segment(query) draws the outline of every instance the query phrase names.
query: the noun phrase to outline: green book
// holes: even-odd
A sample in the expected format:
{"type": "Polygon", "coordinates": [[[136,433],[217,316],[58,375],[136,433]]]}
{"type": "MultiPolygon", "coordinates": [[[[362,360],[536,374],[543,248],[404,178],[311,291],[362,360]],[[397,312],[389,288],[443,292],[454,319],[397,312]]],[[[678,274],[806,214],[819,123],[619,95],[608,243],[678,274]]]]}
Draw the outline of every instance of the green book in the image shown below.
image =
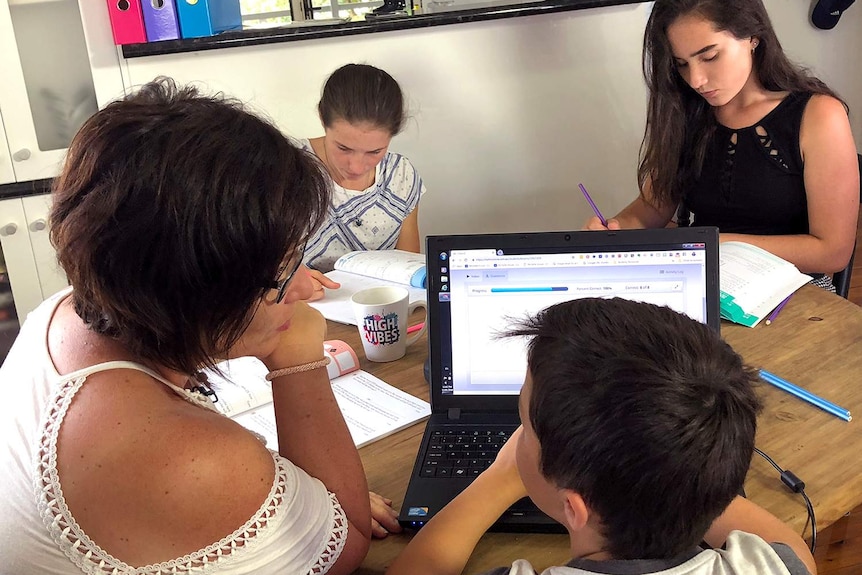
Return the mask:
{"type": "Polygon", "coordinates": [[[733,296],[723,291],[720,291],[720,313],[721,317],[728,320],[745,326],[752,327],[760,321],[758,317],[745,312],[734,300],[733,296]]]}

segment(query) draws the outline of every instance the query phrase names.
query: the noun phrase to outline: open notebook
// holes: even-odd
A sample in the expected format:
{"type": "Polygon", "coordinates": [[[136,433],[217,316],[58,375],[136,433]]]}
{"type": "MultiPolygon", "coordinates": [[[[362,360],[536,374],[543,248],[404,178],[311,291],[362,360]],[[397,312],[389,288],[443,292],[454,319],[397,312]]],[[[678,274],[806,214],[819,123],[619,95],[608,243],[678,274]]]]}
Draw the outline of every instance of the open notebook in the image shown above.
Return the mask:
{"type": "MultiPolygon", "coordinates": [[[[526,368],[526,342],[522,339],[499,339],[494,336],[508,327],[512,318],[532,314],[555,303],[582,297],[620,297],[667,306],[719,330],[718,231],[714,228],[677,228],[607,232],[561,232],[512,234],[429,236],[426,243],[428,298],[431,404],[432,410],[398,519],[404,526],[419,528],[465,487],[492,461],[498,448],[519,424],[517,403],[526,368]]],[[[493,527],[498,530],[527,531],[562,531],[562,527],[538,510],[528,499],[510,508],[493,527]]]]}

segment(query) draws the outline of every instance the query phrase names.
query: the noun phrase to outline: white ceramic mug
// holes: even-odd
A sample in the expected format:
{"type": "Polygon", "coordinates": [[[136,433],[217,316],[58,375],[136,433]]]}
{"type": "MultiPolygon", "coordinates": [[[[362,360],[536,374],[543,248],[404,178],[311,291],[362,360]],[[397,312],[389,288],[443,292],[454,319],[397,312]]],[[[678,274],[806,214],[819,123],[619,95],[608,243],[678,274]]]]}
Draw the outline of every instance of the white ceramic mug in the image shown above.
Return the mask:
{"type": "Polygon", "coordinates": [[[405,355],[407,347],[418,340],[427,331],[424,322],[419,330],[408,336],[407,332],[409,316],[418,308],[428,309],[426,302],[421,300],[409,304],[409,293],[407,289],[399,287],[374,287],[356,292],[351,298],[353,309],[366,357],[369,361],[386,362],[399,359],[405,355]]]}

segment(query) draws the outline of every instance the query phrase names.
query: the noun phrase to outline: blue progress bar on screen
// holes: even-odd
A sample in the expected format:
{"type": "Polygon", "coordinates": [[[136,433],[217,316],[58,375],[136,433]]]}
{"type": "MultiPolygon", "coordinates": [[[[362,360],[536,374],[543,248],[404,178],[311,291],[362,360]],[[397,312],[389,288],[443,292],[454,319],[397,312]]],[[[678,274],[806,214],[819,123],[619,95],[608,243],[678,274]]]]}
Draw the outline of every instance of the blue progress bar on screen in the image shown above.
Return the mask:
{"type": "Polygon", "coordinates": [[[503,287],[491,288],[491,293],[502,293],[525,292],[545,292],[568,291],[568,287],[564,286],[542,286],[528,287],[503,287]]]}

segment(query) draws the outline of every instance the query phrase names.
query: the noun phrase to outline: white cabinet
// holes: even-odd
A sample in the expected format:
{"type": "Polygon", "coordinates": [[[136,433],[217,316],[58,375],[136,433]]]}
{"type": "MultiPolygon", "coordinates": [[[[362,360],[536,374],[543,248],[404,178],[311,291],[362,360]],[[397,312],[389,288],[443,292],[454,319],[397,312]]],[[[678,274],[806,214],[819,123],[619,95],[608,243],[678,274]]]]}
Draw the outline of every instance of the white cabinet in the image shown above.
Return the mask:
{"type": "Polygon", "coordinates": [[[46,298],[68,285],[65,275],[57,263],[55,251],[50,243],[47,224],[50,205],[50,194],[0,200],[0,240],[17,313],[19,320],[23,323],[26,315],[36,307],[46,298]]]}
{"type": "Polygon", "coordinates": [[[55,250],[50,242],[48,225],[48,221],[51,205],[51,198],[50,194],[21,198],[27,223],[27,230],[29,235],[43,300],[69,285],[65,274],[58,264],[55,250]]]}
{"type": "Polygon", "coordinates": [[[19,182],[49,178],[56,175],[71,138],[85,120],[108,101],[122,94],[123,87],[118,54],[110,39],[110,26],[105,3],[81,0],[82,7],[74,0],[0,0],[0,105],[7,148],[0,156],[0,183],[8,182],[9,158],[15,181],[19,182]],[[85,30],[90,30],[91,43],[85,30]]]}
{"type": "Polygon", "coordinates": [[[11,163],[11,157],[5,137],[4,125],[3,123],[2,114],[0,114],[0,185],[14,182],[15,178],[11,163]]]}

